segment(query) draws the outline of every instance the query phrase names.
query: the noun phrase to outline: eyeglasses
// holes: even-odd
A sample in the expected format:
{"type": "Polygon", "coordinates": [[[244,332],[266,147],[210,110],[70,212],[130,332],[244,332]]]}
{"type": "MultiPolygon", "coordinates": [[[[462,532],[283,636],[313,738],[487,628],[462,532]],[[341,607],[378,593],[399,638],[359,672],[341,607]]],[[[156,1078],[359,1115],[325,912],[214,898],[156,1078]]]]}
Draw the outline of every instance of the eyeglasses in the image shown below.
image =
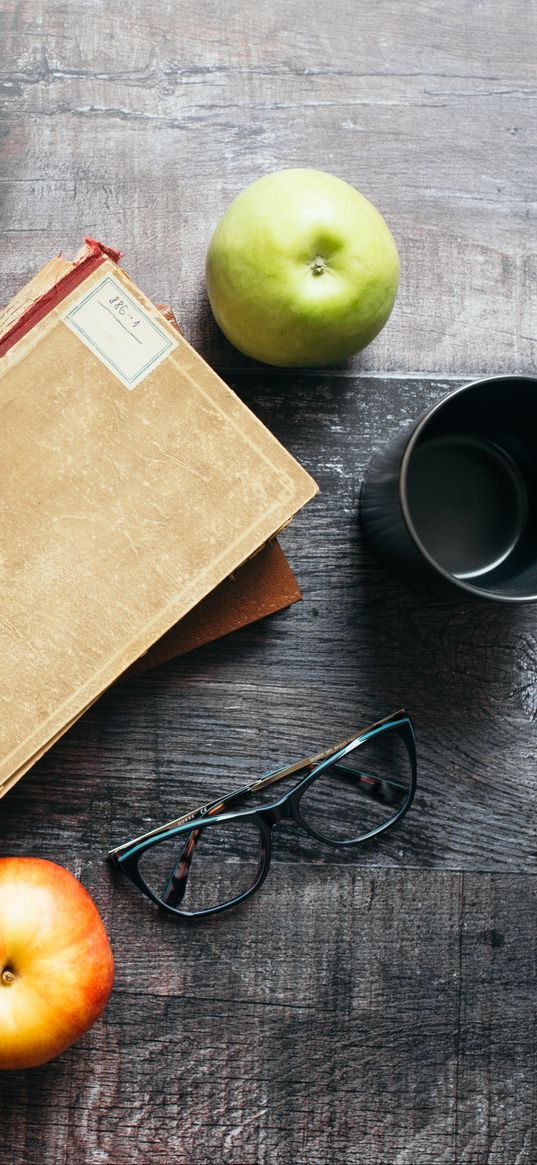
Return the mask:
{"type": "Polygon", "coordinates": [[[212,915],[239,904],[260,888],[269,871],[272,828],[289,820],[317,841],[339,847],[356,846],[378,835],[399,821],[411,806],[416,786],[416,757],[414,732],[410,718],[402,709],[333,748],[270,773],[252,783],[111,850],[108,856],[139,890],[167,912],[184,919],[212,915]],[[248,810],[233,809],[240,801],[292,776],[301,776],[297,784],[278,800],[248,810]]]}

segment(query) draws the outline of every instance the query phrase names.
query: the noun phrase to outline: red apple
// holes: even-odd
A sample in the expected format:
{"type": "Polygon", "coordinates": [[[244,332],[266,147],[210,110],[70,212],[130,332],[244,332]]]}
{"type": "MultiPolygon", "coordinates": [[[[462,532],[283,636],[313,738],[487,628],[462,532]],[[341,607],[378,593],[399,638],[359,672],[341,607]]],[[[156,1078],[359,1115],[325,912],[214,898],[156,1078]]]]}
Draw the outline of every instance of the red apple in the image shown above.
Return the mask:
{"type": "Polygon", "coordinates": [[[92,898],[72,874],[54,862],[30,857],[0,858],[0,1069],[19,1069],[40,1065],[57,1056],[90,1028],[104,1008],[112,989],[114,973],[113,957],[105,929],[92,898]]]}

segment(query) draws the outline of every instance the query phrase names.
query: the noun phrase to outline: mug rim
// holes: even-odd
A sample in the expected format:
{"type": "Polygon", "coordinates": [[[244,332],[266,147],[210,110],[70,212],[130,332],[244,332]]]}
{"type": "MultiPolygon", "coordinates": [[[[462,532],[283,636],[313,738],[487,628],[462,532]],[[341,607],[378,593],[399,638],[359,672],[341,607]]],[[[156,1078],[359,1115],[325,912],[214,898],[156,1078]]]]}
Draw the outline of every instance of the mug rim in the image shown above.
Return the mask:
{"type": "Polygon", "coordinates": [[[502,603],[513,603],[517,604],[537,601],[537,592],[521,596],[501,594],[471,584],[464,579],[460,579],[438,563],[427,549],[416,530],[410,514],[407,495],[407,482],[409,465],[415,448],[424,430],[435,415],[449,402],[469,389],[503,381],[518,381],[531,383],[537,386],[537,377],[526,374],[509,374],[505,373],[481,378],[460,385],[449,392],[438,401],[417,420],[405,445],[401,461],[398,486],[398,496],[402,515],[409,535],[421,554],[435,572],[442,576],[448,583],[474,597],[486,599],[502,603]]]}

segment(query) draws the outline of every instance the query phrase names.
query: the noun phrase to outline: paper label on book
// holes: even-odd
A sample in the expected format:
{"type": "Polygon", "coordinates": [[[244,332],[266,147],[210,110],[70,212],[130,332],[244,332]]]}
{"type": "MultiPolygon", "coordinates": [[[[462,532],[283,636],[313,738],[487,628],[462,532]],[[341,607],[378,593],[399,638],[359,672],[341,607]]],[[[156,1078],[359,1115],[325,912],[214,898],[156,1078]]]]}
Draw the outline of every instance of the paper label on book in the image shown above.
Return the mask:
{"type": "Polygon", "coordinates": [[[131,296],[114,276],[107,275],[81,296],[69,309],[63,317],[63,321],[121,382],[127,389],[133,389],[145,379],[177,346],[177,341],[155,321],[138,300],[131,296]]]}

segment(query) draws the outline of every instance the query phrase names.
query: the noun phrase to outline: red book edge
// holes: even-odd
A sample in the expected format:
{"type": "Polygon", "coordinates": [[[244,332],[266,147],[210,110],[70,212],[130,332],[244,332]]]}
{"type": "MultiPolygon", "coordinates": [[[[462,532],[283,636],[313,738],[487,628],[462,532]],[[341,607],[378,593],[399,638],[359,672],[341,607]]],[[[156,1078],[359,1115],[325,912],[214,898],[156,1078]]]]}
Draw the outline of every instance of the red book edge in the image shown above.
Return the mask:
{"type": "Polygon", "coordinates": [[[57,304],[61,302],[81,283],[108,258],[118,264],[122,253],[86,236],[84,249],[72,269],[59,279],[55,285],[36,300],[5,334],[0,341],[0,356],[4,355],[13,346],[50,312],[57,304]]]}

